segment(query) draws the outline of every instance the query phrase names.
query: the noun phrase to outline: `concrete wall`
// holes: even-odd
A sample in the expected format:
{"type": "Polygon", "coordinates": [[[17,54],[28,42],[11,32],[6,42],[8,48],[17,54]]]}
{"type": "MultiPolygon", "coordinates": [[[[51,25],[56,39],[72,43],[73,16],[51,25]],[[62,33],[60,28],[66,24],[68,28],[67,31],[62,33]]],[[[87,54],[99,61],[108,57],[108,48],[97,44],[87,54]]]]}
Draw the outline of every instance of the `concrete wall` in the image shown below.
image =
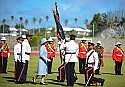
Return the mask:
{"type": "Polygon", "coordinates": [[[112,53],[113,48],[114,48],[116,43],[119,42],[123,45],[120,46],[124,48],[125,51],[125,37],[124,39],[110,38],[109,39],[105,38],[92,38],[92,40],[95,44],[99,39],[102,43],[102,45],[104,48],[105,53],[112,53]]]}

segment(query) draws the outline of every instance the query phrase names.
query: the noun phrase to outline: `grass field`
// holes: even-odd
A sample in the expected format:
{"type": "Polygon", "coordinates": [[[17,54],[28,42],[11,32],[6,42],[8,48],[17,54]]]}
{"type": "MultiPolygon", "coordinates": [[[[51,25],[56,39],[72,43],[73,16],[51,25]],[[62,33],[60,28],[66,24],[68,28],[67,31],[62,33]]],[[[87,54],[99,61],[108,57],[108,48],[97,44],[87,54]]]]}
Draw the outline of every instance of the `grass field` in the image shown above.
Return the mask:
{"type": "MultiPolygon", "coordinates": [[[[40,77],[37,79],[37,83],[39,84],[32,84],[32,77],[36,75],[37,66],[38,62],[38,56],[32,56],[29,63],[29,66],[27,78],[27,83],[23,84],[16,84],[14,83],[14,79],[13,75],[14,65],[13,57],[12,55],[9,59],[8,66],[8,73],[6,74],[0,74],[0,87],[24,87],[22,86],[27,87],[40,87],[44,85],[39,85],[40,77]]],[[[105,79],[105,82],[104,87],[125,87],[125,75],[124,77],[125,73],[125,63],[123,63],[122,72],[124,75],[122,76],[118,76],[114,75],[114,64],[111,58],[106,58],[104,59],[105,65],[102,69],[101,67],[101,75],[96,75],[96,77],[100,77],[105,79]]],[[[66,82],[57,82],[56,78],[58,74],[57,69],[58,68],[60,64],[60,60],[58,56],[57,55],[55,59],[54,59],[52,72],[54,73],[52,74],[50,74],[46,76],[45,81],[45,82],[49,84],[44,86],[46,87],[57,87],[66,86],[66,82]]],[[[84,76],[83,74],[79,74],[78,71],[78,64],[76,64],[76,67],[75,67],[78,78],[78,79],[75,84],[75,87],[80,87],[85,86],[84,76]]],[[[100,87],[99,83],[98,86],[99,87],[100,87]]]]}

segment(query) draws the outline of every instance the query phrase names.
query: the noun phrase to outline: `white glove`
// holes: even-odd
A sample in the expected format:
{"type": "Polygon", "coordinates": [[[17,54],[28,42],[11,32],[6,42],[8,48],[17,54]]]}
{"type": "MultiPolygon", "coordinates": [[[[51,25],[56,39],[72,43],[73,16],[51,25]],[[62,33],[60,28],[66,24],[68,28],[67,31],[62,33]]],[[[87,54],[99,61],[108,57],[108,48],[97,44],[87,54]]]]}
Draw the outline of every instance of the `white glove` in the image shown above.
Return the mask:
{"type": "Polygon", "coordinates": [[[49,62],[51,62],[51,60],[49,59],[46,60],[49,62]]]}
{"type": "Polygon", "coordinates": [[[98,68],[94,66],[94,70],[93,68],[94,72],[98,69],[98,68]]]}

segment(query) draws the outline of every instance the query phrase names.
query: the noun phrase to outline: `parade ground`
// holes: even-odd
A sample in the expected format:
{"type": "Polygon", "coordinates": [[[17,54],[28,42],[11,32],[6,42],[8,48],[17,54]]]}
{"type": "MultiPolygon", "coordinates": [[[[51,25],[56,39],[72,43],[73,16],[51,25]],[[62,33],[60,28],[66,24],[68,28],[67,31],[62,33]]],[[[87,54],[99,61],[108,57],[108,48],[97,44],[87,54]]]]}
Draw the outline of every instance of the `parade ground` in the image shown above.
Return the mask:
{"type": "MultiPolygon", "coordinates": [[[[36,74],[37,69],[38,61],[39,56],[34,54],[31,54],[27,76],[27,83],[23,84],[15,84],[14,79],[14,73],[13,75],[14,67],[14,62],[13,55],[10,56],[8,63],[8,67],[7,72],[8,70],[7,74],[0,74],[0,87],[42,87],[40,86],[47,87],[62,87],[66,86],[66,82],[59,82],[57,81],[58,71],[57,72],[59,65],[60,67],[60,59],[58,53],[56,56],[53,62],[52,73],[53,71],[53,73],[46,76],[45,81],[48,85],[40,85],[39,83],[41,79],[40,78],[42,77],[38,77],[37,82],[36,80],[36,84],[32,84],[32,76],[33,78],[36,74]]],[[[123,63],[122,71],[123,75],[115,75],[114,72],[114,63],[111,57],[112,56],[106,56],[105,54],[104,59],[104,64],[105,64],[103,68],[101,68],[101,75],[95,75],[95,77],[97,77],[104,78],[105,80],[104,87],[125,87],[125,63],[123,63]]],[[[78,64],[77,62],[75,68],[78,78],[78,79],[75,84],[74,87],[85,87],[84,75],[83,74],[79,74],[78,69],[78,64]]],[[[99,85],[96,87],[100,87],[100,84],[96,84],[99,85]]]]}

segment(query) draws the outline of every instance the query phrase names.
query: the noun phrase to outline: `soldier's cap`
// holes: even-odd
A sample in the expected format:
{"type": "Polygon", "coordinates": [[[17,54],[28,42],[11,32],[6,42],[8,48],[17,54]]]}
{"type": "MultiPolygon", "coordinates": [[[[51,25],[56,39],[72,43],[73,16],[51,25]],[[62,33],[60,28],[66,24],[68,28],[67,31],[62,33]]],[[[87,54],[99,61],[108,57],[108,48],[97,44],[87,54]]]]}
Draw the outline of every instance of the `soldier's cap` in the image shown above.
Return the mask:
{"type": "Polygon", "coordinates": [[[22,35],[22,38],[25,39],[26,39],[26,35],[22,35]]]}
{"type": "Polygon", "coordinates": [[[115,45],[115,46],[120,45],[122,44],[119,42],[118,41],[115,45]]]}
{"type": "Polygon", "coordinates": [[[101,44],[101,43],[100,39],[98,42],[97,40],[97,44],[101,44]]]}
{"type": "Polygon", "coordinates": [[[53,42],[53,39],[50,37],[48,40],[48,42],[53,42]]]}
{"type": "Polygon", "coordinates": [[[19,37],[15,40],[18,40],[16,41],[21,40],[19,39],[23,37],[19,37]]]}
{"type": "Polygon", "coordinates": [[[34,35],[31,34],[26,34],[26,37],[30,37],[34,35]]]}
{"type": "Polygon", "coordinates": [[[72,34],[71,33],[70,37],[76,37],[76,35],[72,34]]]}
{"type": "Polygon", "coordinates": [[[96,45],[92,42],[88,42],[88,46],[89,46],[93,45],[92,46],[96,45]]]}
{"type": "Polygon", "coordinates": [[[1,41],[6,41],[6,38],[5,37],[1,37],[1,41]]]}

